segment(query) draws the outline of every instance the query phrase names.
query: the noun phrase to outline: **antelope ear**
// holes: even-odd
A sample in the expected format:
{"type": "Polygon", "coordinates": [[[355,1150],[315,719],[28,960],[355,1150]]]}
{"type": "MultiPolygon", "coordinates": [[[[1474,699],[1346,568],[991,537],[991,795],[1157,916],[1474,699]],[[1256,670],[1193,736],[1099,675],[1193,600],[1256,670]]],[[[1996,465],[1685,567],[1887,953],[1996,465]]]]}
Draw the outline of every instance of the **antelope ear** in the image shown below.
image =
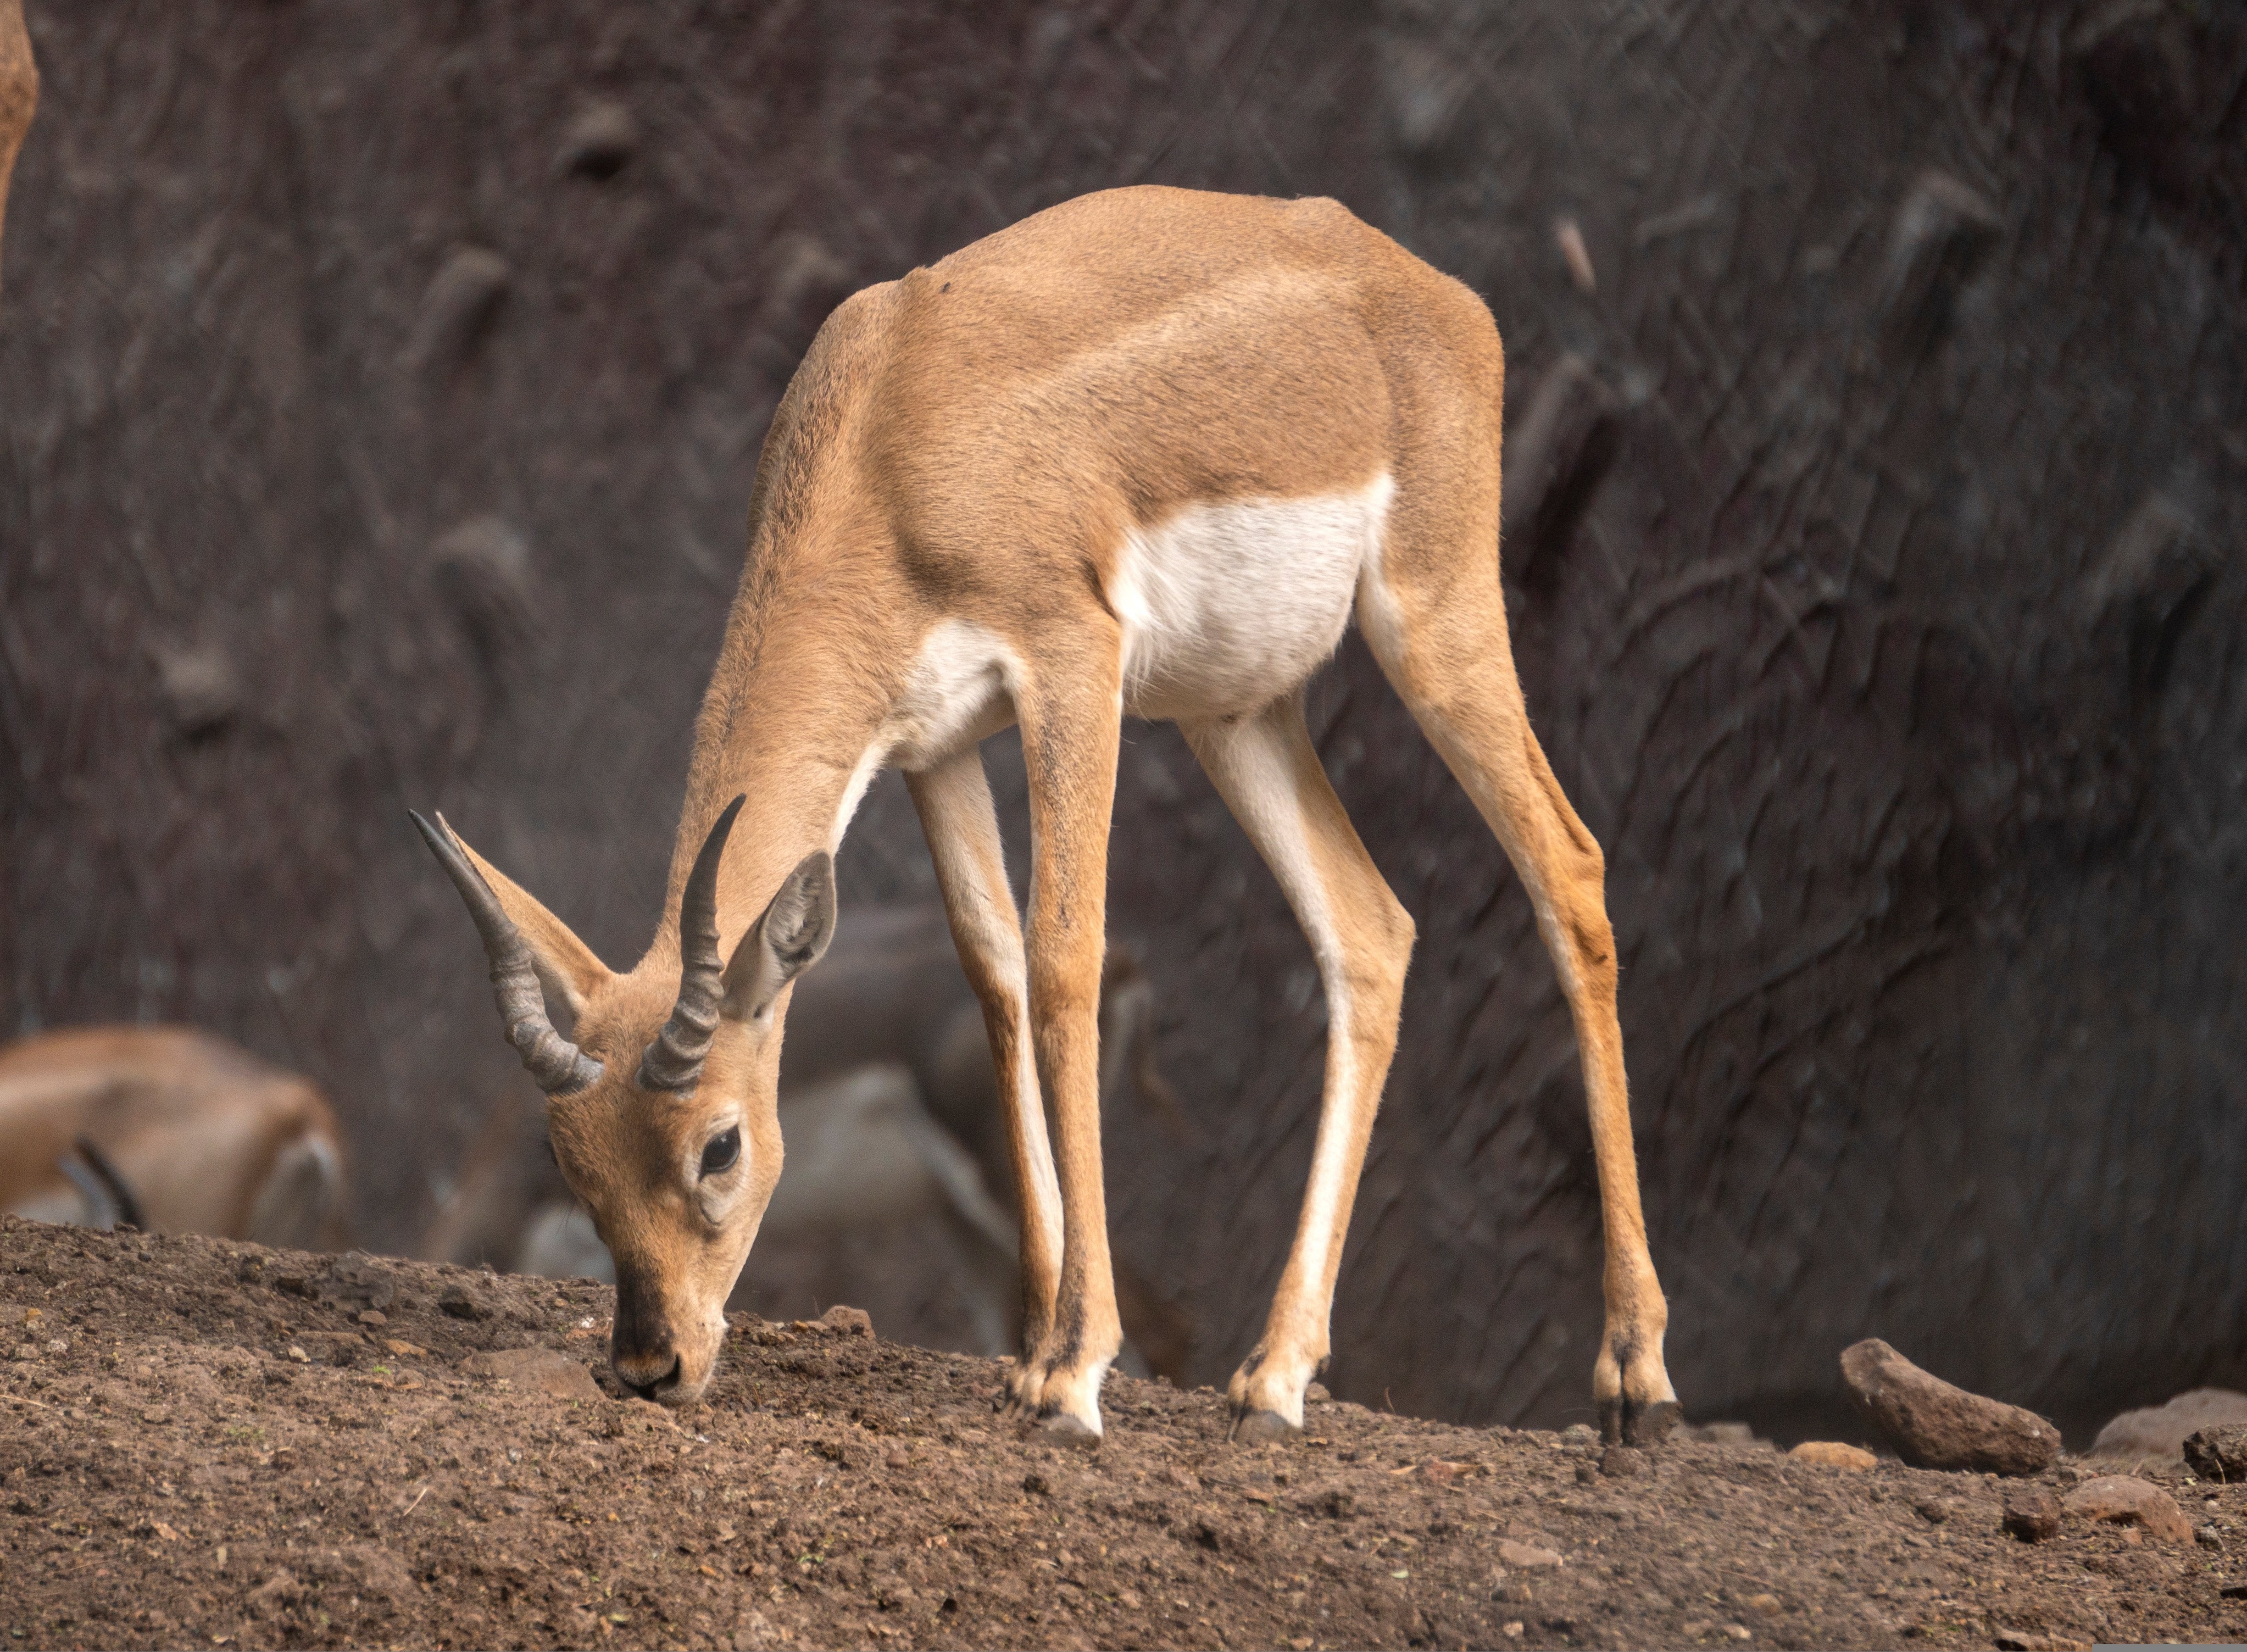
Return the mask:
{"type": "Polygon", "coordinates": [[[570,928],[462,840],[439,814],[438,824],[483,877],[527,945],[540,983],[547,995],[565,1003],[573,1017],[580,1015],[590,996],[612,979],[612,973],[570,928]]]}
{"type": "Polygon", "coordinates": [[[766,910],[734,951],[723,977],[725,993],[722,1013],[728,1019],[750,1021],[762,1018],[782,989],[823,955],[832,938],[837,919],[837,898],[832,857],[823,850],[807,857],[787,877],[766,910]]]}

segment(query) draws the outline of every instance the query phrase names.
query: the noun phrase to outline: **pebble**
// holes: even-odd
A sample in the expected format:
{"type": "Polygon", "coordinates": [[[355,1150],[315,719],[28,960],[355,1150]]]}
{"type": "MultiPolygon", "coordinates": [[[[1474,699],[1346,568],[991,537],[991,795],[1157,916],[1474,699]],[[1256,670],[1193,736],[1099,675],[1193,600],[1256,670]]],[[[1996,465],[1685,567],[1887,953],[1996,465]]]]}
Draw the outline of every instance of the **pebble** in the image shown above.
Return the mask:
{"type": "Polygon", "coordinates": [[[1862,1471],[1876,1467],[1877,1459],[1874,1454],[1859,1447],[1843,1443],[1827,1441],[1805,1441],[1792,1448],[1787,1454],[1793,1459],[1813,1464],[1854,1471],[1862,1471]]]}
{"type": "Polygon", "coordinates": [[[2039,1485],[2018,1488],[2006,1498],[2002,1520],[2004,1530],[2024,1542],[2039,1542],[2057,1534],[2061,1526],[2063,1511],[2059,1498],[2051,1490],[2039,1485]]]}
{"type": "Polygon", "coordinates": [[[2247,1425],[2202,1428],[2182,1441],[2182,1455],[2193,1473],[2202,1480],[2220,1484],[2247,1483],[2247,1425]]]}
{"type": "Polygon", "coordinates": [[[1867,1339],[1845,1350],[1840,1358],[1843,1376],[1863,1414],[1894,1443],[1906,1462],[1918,1467],[2026,1476],[2042,1471],[2059,1456],[2061,1442],[2058,1429],[2032,1412],[1966,1391],[1923,1371],[1880,1339],[1867,1339]]]}
{"type": "Polygon", "coordinates": [[[1564,1557],[1555,1552],[1512,1539],[1502,1539],[1498,1547],[1499,1558],[1506,1566],[1518,1569],[1532,1569],[1542,1567],[1557,1567],[1565,1565],[1564,1557]]]}
{"type": "Polygon", "coordinates": [[[491,1308],[480,1294],[456,1282],[447,1286],[439,1294],[437,1305],[441,1313],[453,1318],[472,1321],[490,1318],[491,1308]]]}
{"type": "Polygon", "coordinates": [[[2066,1511],[2098,1521],[2138,1526],[2161,1541],[2181,1544],[2193,1540],[2191,1526],[2172,1498],[2152,1483],[2130,1476],[2104,1476],[2083,1483],[2065,1499],[2066,1511]]]}
{"type": "Polygon", "coordinates": [[[461,1362],[461,1369],[468,1375],[507,1380],[515,1390],[544,1395],[554,1398],[591,1402],[604,1398],[584,1365],[568,1355],[549,1348],[531,1347],[473,1354],[461,1362]]]}
{"type": "Polygon", "coordinates": [[[816,1322],[830,1329],[871,1337],[875,1335],[873,1324],[870,1314],[862,1308],[838,1304],[828,1309],[816,1322]]]}

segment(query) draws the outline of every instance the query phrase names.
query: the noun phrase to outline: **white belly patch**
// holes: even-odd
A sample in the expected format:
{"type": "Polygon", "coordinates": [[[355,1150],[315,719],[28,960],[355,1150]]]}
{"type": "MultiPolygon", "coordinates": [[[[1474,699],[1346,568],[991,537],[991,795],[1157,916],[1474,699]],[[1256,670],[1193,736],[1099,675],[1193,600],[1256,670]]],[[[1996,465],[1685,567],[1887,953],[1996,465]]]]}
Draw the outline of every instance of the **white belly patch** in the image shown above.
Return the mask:
{"type": "Polygon", "coordinates": [[[1192,720],[1253,713],[1297,687],[1334,652],[1347,627],[1362,567],[1376,566],[1393,482],[1385,472],[1363,488],[1342,494],[1193,505],[1157,525],[1128,534],[1105,593],[1124,629],[1124,693],[1126,710],[1144,718],[1192,720]]]}
{"type": "Polygon", "coordinates": [[[889,763],[910,772],[927,768],[1011,723],[1014,714],[1012,693],[1021,666],[1011,648],[992,631],[969,621],[949,619],[938,623],[924,638],[902,693],[867,756],[868,778],[875,767],[889,763]]]}

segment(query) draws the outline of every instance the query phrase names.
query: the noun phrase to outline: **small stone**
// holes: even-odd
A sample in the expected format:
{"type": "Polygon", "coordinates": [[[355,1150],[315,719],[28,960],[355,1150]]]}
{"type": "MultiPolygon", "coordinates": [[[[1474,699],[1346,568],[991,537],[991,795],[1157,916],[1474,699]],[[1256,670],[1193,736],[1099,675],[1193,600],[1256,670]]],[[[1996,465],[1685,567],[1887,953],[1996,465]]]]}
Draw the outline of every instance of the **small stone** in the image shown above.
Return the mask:
{"type": "Polygon", "coordinates": [[[1313,1382],[1308,1385],[1305,1395],[1306,1402],[1309,1403],[1330,1403],[1332,1397],[1331,1393],[1322,1383],[1313,1382]]]}
{"type": "Polygon", "coordinates": [[[2059,1456],[2061,1442],[2058,1429],[2031,1411],[1968,1392],[1922,1370],[1880,1339],[1868,1339],[1845,1350],[1841,1357],[1841,1372],[1864,1416],[1896,1444],[1904,1460],[1916,1467],[2026,1476],[2042,1471],[2059,1456]]]}
{"type": "Polygon", "coordinates": [[[2005,1531],[2023,1542],[2039,1542],[2056,1535],[2061,1526],[2063,1512],[2059,1498],[2049,1489],[2040,1485],[2018,1487],[2006,1499],[2001,1521],[2005,1531]]]}
{"type": "Polygon", "coordinates": [[[1617,1444],[1607,1447],[1601,1458],[1598,1470],[1602,1475],[1612,1478],[1626,1478],[1636,1477],[1645,1471],[1649,1461],[1644,1452],[1629,1445],[1617,1444]]]}
{"type": "Polygon", "coordinates": [[[1960,1512],[1962,1505],[1953,1499],[1939,1497],[1924,1497],[1913,1501],[1914,1511],[1932,1524],[1940,1525],[1946,1523],[1960,1512]]]}
{"type": "Polygon", "coordinates": [[[870,1337],[875,1335],[871,1315],[864,1309],[838,1304],[828,1309],[817,1322],[831,1330],[870,1337]]]}
{"type": "Polygon", "coordinates": [[[286,1356],[292,1363],[310,1363],[310,1356],[301,1346],[292,1343],[286,1348],[286,1356]]]}
{"type": "Polygon", "coordinates": [[[1766,1615],[1775,1615],[1782,1610],[1781,1603],[1776,1596],[1768,1593],[1760,1593],[1748,1598],[1746,1604],[1755,1610],[1766,1615]]]}
{"type": "Polygon", "coordinates": [[[372,1328],[382,1328],[388,1323],[387,1315],[379,1310],[370,1308],[357,1314],[357,1321],[363,1326],[372,1328]]]}
{"type": "Polygon", "coordinates": [[[1034,1495],[1050,1495],[1052,1488],[1050,1479],[1042,1472],[1033,1471],[1024,1477],[1022,1486],[1025,1492],[1034,1495]]]}
{"type": "Polygon", "coordinates": [[[1560,1438],[1565,1443],[1574,1445],[1588,1445],[1598,1438],[1598,1430],[1590,1425],[1581,1423],[1570,1425],[1561,1432],[1560,1438]]]}
{"type": "Polygon", "coordinates": [[[2200,1479],[2217,1484],[2247,1483],[2247,1426],[2202,1427],[2182,1442],[2182,1455],[2189,1469],[2200,1479]]]}
{"type": "Polygon", "coordinates": [[[2223,1553],[2223,1546],[2220,1531],[2212,1524],[2204,1524],[2195,1529],[2195,1539],[2200,1546],[2219,1553],[2223,1553]]]}
{"type": "Polygon", "coordinates": [[[393,1355],[403,1358],[423,1358],[427,1356],[427,1349],[408,1341],[398,1339],[384,1339],[383,1347],[393,1355]]]}
{"type": "Polygon", "coordinates": [[[450,1317],[468,1321],[482,1321],[490,1317],[491,1308],[482,1297],[461,1283],[448,1284],[440,1294],[436,1302],[440,1311],[450,1317]]]}
{"type": "Polygon", "coordinates": [[[1854,1471],[1863,1471],[1875,1467],[1878,1460],[1871,1452],[1845,1443],[1825,1441],[1806,1441],[1797,1444],[1786,1454],[1793,1459],[1812,1464],[1854,1471]]]}
{"type": "Polygon", "coordinates": [[[2174,1500],[2164,1492],[2147,1481],[2128,1476],[2104,1476],[2086,1482],[2071,1492],[2065,1501],[2066,1511],[2099,1521],[2139,1526],[2161,1541],[2182,1544],[2192,1540],[2192,1528],[2174,1500]]]}
{"type": "Polygon", "coordinates": [[[1745,1642],[1752,1638],[1752,1633],[1745,1626],[1736,1623],[1729,1623],[1722,1626],[1722,1633],[1729,1638],[1740,1642],[1745,1642]]]}
{"type": "Polygon", "coordinates": [[[506,1380],[516,1391],[538,1394],[557,1399],[590,1401],[604,1398],[585,1366],[570,1356],[545,1348],[523,1348],[474,1354],[461,1362],[461,1369],[468,1375],[506,1380]]]}
{"type": "Polygon", "coordinates": [[[1526,1630],[1526,1624],[1521,1620],[1511,1620],[1504,1622],[1500,1628],[1500,1634],[1508,1640],[1520,1640],[1524,1636],[1526,1630]]]}
{"type": "Polygon", "coordinates": [[[1498,1547],[1499,1558],[1507,1567],[1524,1570],[1545,1567],[1558,1567],[1565,1565],[1565,1558],[1554,1551],[1511,1539],[1502,1539],[1498,1547]]]}

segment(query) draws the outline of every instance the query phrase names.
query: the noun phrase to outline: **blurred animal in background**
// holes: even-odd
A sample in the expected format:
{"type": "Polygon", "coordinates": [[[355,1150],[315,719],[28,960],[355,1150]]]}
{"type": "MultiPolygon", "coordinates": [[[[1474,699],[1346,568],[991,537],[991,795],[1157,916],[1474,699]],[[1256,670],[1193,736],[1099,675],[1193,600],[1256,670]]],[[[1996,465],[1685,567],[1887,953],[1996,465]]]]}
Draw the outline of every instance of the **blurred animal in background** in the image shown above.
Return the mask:
{"type": "MultiPolygon", "coordinates": [[[[940,906],[855,910],[819,969],[798,983],[782,1068],[779,1110],[787,1164],[729,1306],[777,1318],[814,1314],[838,1301],[865,1307],[884,1335],[908,1343],[990,1355],[1009,1351],[1020,1333],[1020,1279],[1005,1130],[980,1007],[962,973],[940,906]]],[[[613,1278],[609,1254],[554,1161],[539,1101],[509,1096],[493,1107],[419,1253],[424,1259],[557,1277],[613,1278]]],[[[1173,1129],[1183,1123],[1151,1061],[1152,987],[1135,961],[1112,954],[1102,985],[1103,1095],[1152,1108],[1173,1129]]],[[[1153,1294],[1127,1266],[1120,1270],[1130,1369],[1181,1380],[1193,1337],[1185,1315],[1153,1294]]]]}
{"type": "Polygon", "coordinates": [[[0,1210],[34,1219],[235,1238],[285,1249],[338,1249],[343,1243],[344,1161],[335,1120],[326,1100],[312,1084],[216,1037],[181,1027],[100,1027],[42,1034],[0,1049],[0,1210]]]}
{"type": "Polygon", "coordinates": [[[0,0],[0,229],[3,229],[6,202],[13,167],[32,119],[38,100],[38,79],[19,0],[0,0]]]}

